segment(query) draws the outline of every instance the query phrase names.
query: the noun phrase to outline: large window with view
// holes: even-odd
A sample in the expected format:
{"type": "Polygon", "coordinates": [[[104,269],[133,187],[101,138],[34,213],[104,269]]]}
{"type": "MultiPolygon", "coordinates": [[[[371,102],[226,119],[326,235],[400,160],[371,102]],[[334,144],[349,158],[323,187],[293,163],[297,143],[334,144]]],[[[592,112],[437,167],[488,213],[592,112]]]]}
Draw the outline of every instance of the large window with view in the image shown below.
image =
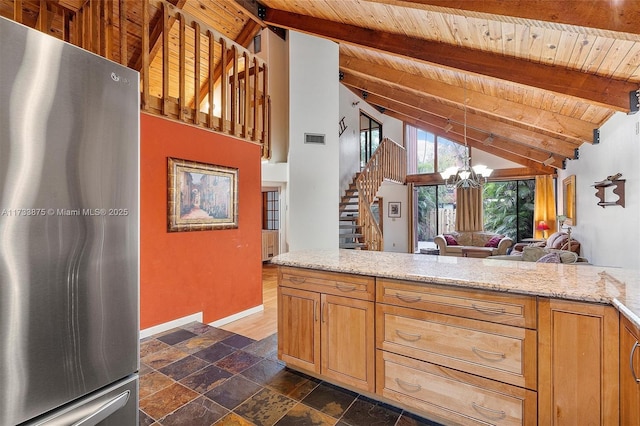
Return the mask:
{"type": "MultiPolygon", "coordinates": [[[[488,182],[483,187],[483,221],[485,230],[506,235],[517,241],[533,235],[533,216],[535,180],[510,180],[512,181],[488,182]]],[[[437,234],[455,232],[456,204],[456,192],[442,185],[416,186],[414,194],[415,236],[419,248],[433,248],[433,239],[437,234]]],[[[468,148],[438,135],[407,125],[405,138],[407,149],[409,174],[438,173],[453,165],[462,166],[468,148]]]]}
{"type": "MultiPolygon", "coordinates": [[[[517,241],[533,236],[533,223],[535,180],[510,180],[512,181],[489,182],[483,185],[483,221],[485,230],[508,236],[517,241]]],[[[434,247],[433,240],[436,235],[455,231],[456,208],[456,200],[455,191],[449,189],[442,185],[416,186],[414,195],[415,217],[416,215],[414,235],[417,239],[419,249],[434,247]]]]}

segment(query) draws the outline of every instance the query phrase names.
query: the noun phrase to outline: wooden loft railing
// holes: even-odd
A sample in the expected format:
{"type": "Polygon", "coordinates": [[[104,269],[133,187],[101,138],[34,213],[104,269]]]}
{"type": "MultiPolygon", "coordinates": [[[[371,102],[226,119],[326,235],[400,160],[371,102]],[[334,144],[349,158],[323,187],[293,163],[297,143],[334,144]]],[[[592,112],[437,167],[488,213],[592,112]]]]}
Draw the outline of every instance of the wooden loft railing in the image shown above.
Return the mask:
{"type": "Polygon", "coordinates": [[[368,250],[382,251],[384,247],[383,234],[376,220],[371,208],[377,193],[384,180],[390,181],[402,184],[406,183],[406,149],[389,138],[385,138],[374,153],[360,173],[356,181],[359,197],[358,208],[360,224],[366,245],[368,250]]]}
{"type": "Polygon", "coordinates": [[[266,63],[241,46],[164,0],[87,0],[75,11],[54,2],[43,0],[38,2],[14,0],[14,20],[42,31],[141,72],[141,110],[202,127],[262,145],[262,158],[271,158],[270,131],[270,98],[268,92],[268,71],[266,63]]]}

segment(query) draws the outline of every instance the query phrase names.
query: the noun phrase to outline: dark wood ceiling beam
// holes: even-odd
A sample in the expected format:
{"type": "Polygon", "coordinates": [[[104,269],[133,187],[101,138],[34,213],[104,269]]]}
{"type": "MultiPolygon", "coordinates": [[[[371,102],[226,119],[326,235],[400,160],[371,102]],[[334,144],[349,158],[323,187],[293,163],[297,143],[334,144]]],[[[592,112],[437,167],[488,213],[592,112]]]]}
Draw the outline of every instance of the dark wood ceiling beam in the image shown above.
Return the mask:
{"type": "Polygon", "coordinates": [[[416,92],[422,96],[426,96],[462,106],[466,95],[467,109],[476,110],[489,116],[512,124],[524,126],[530,130],[539,130],[553,137],[570,137],[577,143],[587,142],[592,143],[593,129],[598,127],[598,124],[576,119],[492,96],[448,84],[435,80],[412,74],[376,63],[341,54],[340,59],[340,70],[362,74],[376,79],[394,84],[416,92]]]}
{"type": "Polygon", "coordinates": [[[260,32],[262,28],[259,24],[252,20],[248,20],[234,41],[240,45],[246,48],[249,46],[255,36],[260,32]]]}
{"type": "Polygon", "coordinates": [[[258,10],[259,6],[258,2],[255,0],[234,0],[239,7],[239,8],[249,19],[263,28],[267,26],[264,22],[259,16],[258,10]]]}
{"type": "Polygon", "coordinates": [[[288,12],[276,9],[267,9],[265,23],[307,33],[341,42],[369,48],[384,52],[450,68],[470,72],[579,98],[607,107],[622,111],[629,112],[629,93],[638,87],[633,83],[585,73],[580,71],[504,56],[488,52],[408,36],[401,34],[389,33],[288,12]]]}
{"type": "Polygon", "coordinates": [[[564,0],[560,1],[540,0],[511,0],[506,3],[502,0],[368,0],[375,2],[411,8],[423,8],[427,6],[444,10],[448,13],[469,16],[463,12],[471,12],[508,17],[512,21],[513,17],[559,24],[563,24],[634,34],[640,34],[640,2],[633,0],[620,1],[602,0],[590,0],[586,5],[584,0],[564,0]]]}
{"type": "MultiPolygon", "coordinates": [[[[531,179],[541,175],[556,175],[554,168],[549,172],[542,171],[540,170],[523,167],[519,168],[499,169],[494,171],[488,180],[489,182],[519,179],[531,179]]],[[[428,173],[424,174],[408,175],[406,179],[406,183],[412,183],[417,186],[426,185],[443,185],[444,181],[439,173],[428,173]]]]}
{"type": "MultiPolygon", "coordinates": [[[[366,102],[371,104],[380,106],[386,109],[385,114],[394,117],[411,124],[419,123],[425,125],[432,126],[428,129],[433,133],[459,143],[464,144],[464,128],[460,125],[454,125],[452,129],[447,133],[444,129],[448,123],[446,119],[421,111],[416,110],[415,108],[374,95],[368,94],[366,102]]],[[[550,165],[556,168],[562,168],[564,157],[552,154],[546,151],[533,147],[516,143],[496,136],[490,146],[534,161],[540,165],[551,157],[552,161],[550,165]]],[[[486,134],[472,129],[467,129],[467,141],[473,143],[479,143],[483,145],[482,141],[486,138],[486,134]]],[[[361,96],[361,92],[355,88],[350,88],[356,95],[361,96]]]]}
{"type": "MultiPolygon", "coordinates": [[[[546,166],[540,163],[518,154],[492,146],[487,146],[476,140],[468,138],[467,145],[472,148],[485,152],[521,165],[528,170],[534,170],[539,174],[554,174],[556,170],[552,167],[546,166]]],[[[394,111],[390,111],[385,114],[396,119],[403,121],[416,127],[460,144],[464,145],[463,135],[447,133],[440,128],[424,121],[415,119],[394,111]]]]}
{"type": "MultiPolygon", "coordinates": [[[[572,158],[576,145],[541,134],[488,118],[467,112],[467,129],[474,129],[483,135],[482,140],[491,135],[517,141],[522,144],[529,146],[565,157],[572,158]]],[[[464,111],[460,109],[443,104],[415,94],[409,91],[391,87],[350,74],[345,73],[341,83],[356,88],[362,91],[404,104],[422,112],[438,116],[454,125],[464,123],[464,111]]]]}

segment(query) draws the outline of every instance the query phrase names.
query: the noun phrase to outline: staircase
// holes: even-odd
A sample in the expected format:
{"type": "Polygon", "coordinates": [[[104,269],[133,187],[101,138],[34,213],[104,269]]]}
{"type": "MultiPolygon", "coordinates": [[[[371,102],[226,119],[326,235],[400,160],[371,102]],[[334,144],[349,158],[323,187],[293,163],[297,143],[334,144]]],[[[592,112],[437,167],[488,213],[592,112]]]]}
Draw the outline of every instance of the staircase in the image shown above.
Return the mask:
{"type": "Polygon", "coordinates": [[[362,171],[356,174],[341,200],[339,207],[340,217],[340,248],[360,249],[382,251],[384,246],[382,232],[377,215],[372,211],[372,207],[377,201],[377,193],[383,181],[387,180],[402,184],[406,184],[406,153],[404,148],[390,139],[385,138],[371,157],[362,171]]]}
{"type": "Polygon", "coordinates": [[[362,227],[359,223],[359,215],[358,211],[359,197],[356,182],[359,173],[356,173],[352,181],[342,197],[339,206],[339,247],[346,249],[367,249],[366,244],[364,242],[364,238],[361,232],[362,227]]]}

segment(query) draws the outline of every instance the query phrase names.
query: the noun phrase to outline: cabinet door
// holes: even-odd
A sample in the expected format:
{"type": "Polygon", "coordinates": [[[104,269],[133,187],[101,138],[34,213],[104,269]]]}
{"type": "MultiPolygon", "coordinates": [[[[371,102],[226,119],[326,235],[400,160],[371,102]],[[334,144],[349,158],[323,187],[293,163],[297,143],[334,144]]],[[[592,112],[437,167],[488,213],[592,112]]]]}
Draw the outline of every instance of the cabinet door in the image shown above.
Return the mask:
{"type": "Polygon", "coordinates": [[[640,350],[637,346],[640,339],[640,330],[636,327],[625,317],[621,315],[620,329],[620,425],[640,425],[640,385],[636,379],[640,374],[640,350]]]}
{"type": "Polygon", "coordinates": [[[290,365],[320,374],[320,332],[319,311],[320,293],[311,292],[284,287],[278,287],[278,358],[290,365]]]}
{"type": "Polygon", "coordinates": [[[327,377],[366,391],[373,392],[375,388],[374,374],[375,370],[374,360],[375,356],[374,339],[374,302],[323,294],[321,319],[322,323],[322,362],[322,374],[327,377]]]}
{"type": "Polygon", "coordinates": [[[614,425],[619,424],[619,334],[618,312],[615,308],[605,305],[547,299],[540,299],[539,304],[538,352],[539,368],[538,374],[539,418],[539,425],[589,424],[614,425]]]}

